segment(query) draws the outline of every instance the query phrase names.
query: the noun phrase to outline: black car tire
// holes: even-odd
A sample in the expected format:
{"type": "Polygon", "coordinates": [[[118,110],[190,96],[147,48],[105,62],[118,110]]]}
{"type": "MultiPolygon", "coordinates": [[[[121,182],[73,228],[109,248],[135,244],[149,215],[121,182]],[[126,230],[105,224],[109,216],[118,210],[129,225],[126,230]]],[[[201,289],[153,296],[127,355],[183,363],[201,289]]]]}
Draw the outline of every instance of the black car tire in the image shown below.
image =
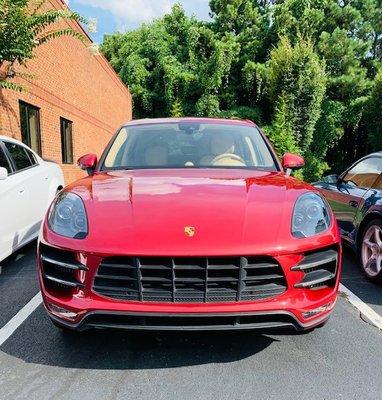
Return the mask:
{"type": "Polygon", "coordinates": [[[382,219],[374,219],[367,224],[362,231],[360,239],[358,242],[357,255],[359,264],[361,267],[363,272],[368,280],[369,280],[376,283],[382,283],[382,268],[377,275],[371,275],[365,267],[365,261],[363,258],[363,248],[366,236],[371,227],[375,226],[379,227],[382,232],[382,219]]]}

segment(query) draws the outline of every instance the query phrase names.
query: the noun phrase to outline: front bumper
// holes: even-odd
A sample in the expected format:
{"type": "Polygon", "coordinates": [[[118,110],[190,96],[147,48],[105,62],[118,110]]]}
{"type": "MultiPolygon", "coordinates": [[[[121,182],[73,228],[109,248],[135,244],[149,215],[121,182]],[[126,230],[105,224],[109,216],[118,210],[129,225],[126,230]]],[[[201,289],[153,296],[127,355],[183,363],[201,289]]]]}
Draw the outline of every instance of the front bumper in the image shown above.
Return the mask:
{"type": "Polygon", "coordinates": [[[45,307],[52,320],[57,324],[67,328],[81,331],[92,328],[104,329],[108,328],[136,330],[177,330],[188,331],[211,330],[240,330],[247,329],[254,330],[291,329],[297,331],[308,330],[324,323],[328,318],[336,302],[341,268],[341,248],[338,244],[337,267],[330,287],[306,287],[306,278],[311,277],[311,283],[318,282],[316,272],[311,272],[317,260],[313,257],[302,254],[288,254],[274,257],[283,269],[287,282],[287,290],[280,295],[257,301],[219,302],[205,303],[179,303],[117,300],[101,296],[93,291],[93,284],[102,255],[78,253],[77,261],[85,267],[75,273],[81,285],[63,295],[46,287],[42,273],[40,253],[39,260],[39,278],[45,307]]]}
{"type": "Polygon", "coordinates": [[[240,313],[201,314],[197,315],[189,314],[173,314],[153,313],[149,314],[141,313],[93,311],[86,314],[81,321],[75,324],[70,323],[52,314],[49,311],[51,319],[57,324],[65,328],[78,331],[84,331],[90,329],[109,329],[132,330],[163,331],[200,331],[245,330],[268,331],[284,329],[299,331],[309,330],[326,322],[329,317],[329,314],[322,315],[308,323],[302,323],[297,319],[293,313],[283,311],[248,313],[240,313]]]}

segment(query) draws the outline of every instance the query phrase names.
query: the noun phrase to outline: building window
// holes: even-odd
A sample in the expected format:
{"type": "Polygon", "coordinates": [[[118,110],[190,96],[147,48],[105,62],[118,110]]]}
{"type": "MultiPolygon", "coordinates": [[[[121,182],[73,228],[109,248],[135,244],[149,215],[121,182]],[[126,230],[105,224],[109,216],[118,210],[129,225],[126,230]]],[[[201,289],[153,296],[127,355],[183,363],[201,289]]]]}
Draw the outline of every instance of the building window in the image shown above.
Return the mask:
{"type": "Polygon", "coordinates": [[[73,162],[73,150],[72,127],[72,122],[66,119],[60,117],[61,141],[62,159],[62,163],[67,164],[72,164],[73,162]]]}
{"type": "Polygon", "coordinates": [[[40,117],[40,110],[39,108],[24,102],[20,102],[20,120],[22,140],[27,146],[31,148],[37,153],[41,156],[42,153],[41,148],[41,140],[40,117]]]}

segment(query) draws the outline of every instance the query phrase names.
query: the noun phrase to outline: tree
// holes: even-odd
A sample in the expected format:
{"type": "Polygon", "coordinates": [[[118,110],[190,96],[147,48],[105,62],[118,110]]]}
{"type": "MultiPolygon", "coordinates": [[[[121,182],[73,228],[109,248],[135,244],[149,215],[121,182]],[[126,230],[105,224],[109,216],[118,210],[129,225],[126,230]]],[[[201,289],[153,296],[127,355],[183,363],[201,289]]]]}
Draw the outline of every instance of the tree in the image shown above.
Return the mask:
{"type": "Polygon", "coordinates": [[[20,65],[25,66],[28,60],[32,58],[37,47],[51,40],[64,35],[69,35],[81,40],[85,40],[84,36],[76,30],[69,28],[57,28],[55,24],[62,20],[74,20],[80,22],[86,23],[86,20],[76,13],[68,10],[51,10],[46,8],[47,0],[0,0],[0,89],[4,88],[16,90],[23,90],[22,86],[13,82],[12,79],[21,74],[16,68],[20,65]]]}
{"type": "Polygon", "coordinates": [[[368,140],[372,151],[382,151],[382,68],[377,75],[375,79],[374,87],[370,98],[368,110],[366,117],[368,124],[368,140]]]}
{"type": "MultiPolygon", "coordinates": [[[[365,112],[369,104],[369,98],[375,75],[381,63],[382,19],[382,0],[356,0],[352,1],[328,0],[284,0],[277,1],[274,10],[274,23],[272,28],[276,35],[285,35],[294,43],[300,35],[309,37],[314,46],[314,50],[326,63],[327,80],[326,101],[318,124],[315,129],[315,142],[328,143],[321,152],[316,148],[310,153],[319,152],[327,161],[333,172],[340,172],[346,164],[351,163],[369,151],[367,144],[367,129],[365,125],[365,112]],[[318,135],[337,139],[326,141],[318,140],[318,135]],[[321,130],[320,125],[333,130],[329,132],[321,130]],[[328,108],[340,114],[328,113],[328,108]]],[[[313,176],[317,177],[322,168],[317,165],[316,172],[310,171],[313,176]]]]}
{"type": "Polygon", "coordinates": [[[262,87],[258,78],[261,71],[261,66],[266,61],[271,43],[270,31],[271,21],[271,2],[262,0],[211,0],[210,4],[213,21],[211,25],[212,29],[221,37],[229,33],[238,45],[238,53],[232,64],[231,70],[228,77],[228,83],[220,99],[221,107],[228,115],[232,113],[240,117],[245,117],[240,114],[241,107],[253,107],[252,113],[257,113],[256,109],[260,105],[261,99],[259,95],[262,87]]]}
{"type": "Polygon", "coordinates": [[[148,115],[155,116],[170,115],[174,102],[178,99],[182,105],[183,112],[187,115],[215,115],[220,112],[221,93],[225,91],[229,74],[238,52],[238,46],[231,34],[221,35],[214,32],[207,24],[199,22],[194,18],[186,16],[181,6],[175,5],[170,14],[150,24],[145,24],[136,30],[122,35],[112,35],[106,36],[101,49],[123,80],[131,89],[134,100],[134,116],[139,117],[148,115]]]}
{"type": "Polygon", "coordinates": [[[268,63],[268,91],[270,99],[276,110],[275,115],[281,110],[285,115],[285,117],[293,127],[294,142],[302,154],[305,155],[312,141],[316,124],[321,112],[321,107],[326,87],[326,77],[324,64],[314,51],[311,43],[301,38],[293,46],[287,37],[281,39],[278,47],[272,50],[270,59],[268,63]]]}
{"type": "Polygon", "coordinates": [[[176,5],[168,15],[127,33],[106,36],[101,49],[133,93],[135,117],[178,115],[217,116],[225,118],[251,119],[264,125],[279,155],[287,151],[298,152],[308,160],[303,176],[309,180],[317,180],[330,168],[334,174],[373,149],[380,149],[381,77],[377,73],[382,70],[382,0],[210,0],[211,21],[205,22],[187,16],[180,5],[176,5]]]}
{"type": "Polygon", "coordinates": [[[294,125],[293,120],[291,117],[290,102],[285,94],[284,94],[279,97],[275,112],[274,119],[271,126],[266,127],[265,129],[271,141],[273,142],[275,150],[280,157],[287,152],[292,153],[302,153],[297,143],[294,133],[294,125]]]}

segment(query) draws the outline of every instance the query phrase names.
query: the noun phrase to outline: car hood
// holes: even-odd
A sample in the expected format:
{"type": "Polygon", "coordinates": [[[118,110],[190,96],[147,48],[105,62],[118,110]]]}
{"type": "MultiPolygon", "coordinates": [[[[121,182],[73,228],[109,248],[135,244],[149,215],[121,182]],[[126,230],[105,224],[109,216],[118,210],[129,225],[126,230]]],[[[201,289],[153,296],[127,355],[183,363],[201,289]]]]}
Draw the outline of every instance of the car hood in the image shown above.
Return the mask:
{"type": "Polygon", "coordinates": [[[189,170],[142,170],[99,173],[74,183],[66,189],[79,195],[83,199],[89,219],[89,235],[83,242],[84,247],[90,246],[89,250],[95,249],[99,252],[138,255],[195,255],[254,254],[261,252],[274,252],[290,246],[291,236],[290,227],[294,203],[297,197],[306,191],[315,189],[303,182],[287,176],[281,172],[237,170],[191,169],[189,170]]]}

